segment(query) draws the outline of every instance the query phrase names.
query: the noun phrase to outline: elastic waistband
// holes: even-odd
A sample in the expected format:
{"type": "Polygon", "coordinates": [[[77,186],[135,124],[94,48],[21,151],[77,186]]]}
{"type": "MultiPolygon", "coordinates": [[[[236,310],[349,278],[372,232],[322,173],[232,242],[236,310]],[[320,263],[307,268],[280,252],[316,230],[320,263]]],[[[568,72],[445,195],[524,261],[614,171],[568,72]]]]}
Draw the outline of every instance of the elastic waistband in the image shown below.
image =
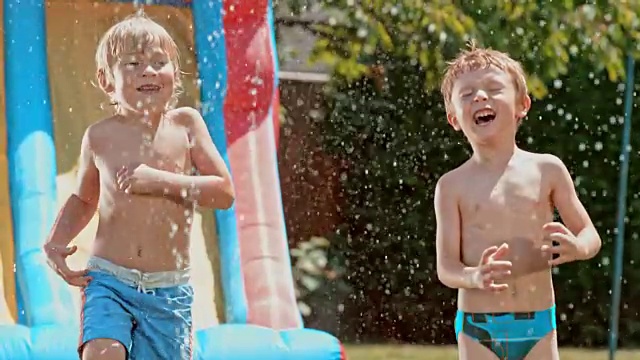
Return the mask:
{"type": "Polygon", "coordinates": [[[493,313],[489,312],[481,313],[477,313],[465,312],[458,310],[458,314],[465,316],[471,316],[472,321],[476,323],[497,322],[507,321],[530,320],[544,318],[548,318],[555,319],[555,305],[550,308],[545,310],[529,312],[497,312],[493,313]]]}
{"type": "Polygon", "coordinates": [[[178,270],[173,271],[155,272],[146,273],[141,271],[120,266],[109,261],[98,257],[93,256],[88,260],[87,269],[107,273],[115,277],[121,281],[131,286],[144,290],[158,288],[165,288],[183,285],[187,285],[190,280],[190,269],[178,270]]]}

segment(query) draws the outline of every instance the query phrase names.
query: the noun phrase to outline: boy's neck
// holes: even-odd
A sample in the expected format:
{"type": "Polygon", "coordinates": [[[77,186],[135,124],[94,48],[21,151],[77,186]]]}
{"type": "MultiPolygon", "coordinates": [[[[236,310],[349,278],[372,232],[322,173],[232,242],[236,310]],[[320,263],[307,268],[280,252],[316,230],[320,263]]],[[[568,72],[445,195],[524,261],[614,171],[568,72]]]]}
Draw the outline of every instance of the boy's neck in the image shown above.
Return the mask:
{"type": "Polygon", "coordinates": [[[164,115],[164,112],[136,112],[123,109],[117,113],[121,116],[126,119],[134,122],[138,122],[146,127],[153,129],[157,128],[164,115]]]}
{"type": "Polygon", "coordinates": [[[501,167],[507,164],[518,149],[514,141],[512,142],[501,142],[490,144],[478,144],[472,145],[473,151],[472,160],[481,165],[491,167],[501,167]]]}

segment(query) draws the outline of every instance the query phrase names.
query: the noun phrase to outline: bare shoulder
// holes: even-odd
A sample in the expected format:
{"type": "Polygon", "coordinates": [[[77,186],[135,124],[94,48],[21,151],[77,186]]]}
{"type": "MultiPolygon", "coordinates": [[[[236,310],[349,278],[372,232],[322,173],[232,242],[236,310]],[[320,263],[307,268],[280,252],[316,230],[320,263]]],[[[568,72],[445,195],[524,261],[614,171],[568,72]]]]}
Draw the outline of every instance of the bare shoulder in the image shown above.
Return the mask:
{"type": "Polygon", "coordinates": [[[98,146],[103,143],[111,143],[114,139],[115,130],[119,123],[117,120],[117,116],[112,116],[99,120],[99,121],[88,126],[86,130],[85,130],[83,142],[87,145],[98,146]]]}
{"type": "Polygon", "coordinates": [[[439,179],[436,185],[436,192],[437,192],[443,195],[454,196],[458,195],[460,191],[464,186],[465,182],[465,179],[469,179],[472,170],[468,162],[465,163],[454,169],[442,175],[439,179]]]}
{"type": "Polygon", "coordinates": [[[565,187],[569,184],[573,183],[571,176],[564,162],[556,155],[548,153],[539,153],[525,152],[524,155],[529,159],[528,161],[535,165],[537,170],[542,178],[549,183],[552,188],[558,186],[565,187]]]}
{"type": "Polygon", "coordinates": [[[168,114],[172,120],[179,124],[188,128],[199,125],[200,123],[204,123],[204,120],[202,116],[199,111],[191,107],[180,107],[169,111],[168,114]]]}
{"type": "Polygon", "coordinates": [[[557,156],[552,154],[546,153],[536,153],[528,152],[527,155],[533,163],[537,165],[543,174],[554,175],[558,175],[562,174],[567,171],[567,168],[563,161],[557,156]]]}

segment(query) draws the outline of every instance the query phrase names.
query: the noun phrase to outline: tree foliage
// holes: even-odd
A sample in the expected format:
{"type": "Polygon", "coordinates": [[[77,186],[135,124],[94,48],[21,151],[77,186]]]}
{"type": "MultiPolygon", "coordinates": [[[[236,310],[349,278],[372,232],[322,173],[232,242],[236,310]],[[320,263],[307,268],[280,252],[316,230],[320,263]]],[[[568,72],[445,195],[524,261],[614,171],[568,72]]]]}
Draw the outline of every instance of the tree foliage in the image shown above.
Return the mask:
{"type": "MultiPolygon", "coordinates": [[[[328,115],[321,122],[326,150],[347,163],[341,174],[346,201],[342,208],[345,221],[332,245],[343,258],[353,293],[347,308],[343,336],[364,339],[398,338],[402,340],[440,343],[453,342],[452,321],[455,310],[455,292],[440,286],[435,273],[433,192],[436,180],[445,172],[460,164],[470,153],[464,137],[448,128],[438,87],[445,65],[470,40],[507,52],[524,64],[535,103],[518,136],[519,145],[533,151],[551,152],[561,157],[571,170],[581,199],[585,203],[606,243],[600,256],[592,261],[561,266],[554,275],[557,291],[561,342],[579,345],[604,344],[607,338],[613,238],[617,230],[615,222],[620,145],[623,118],[624,62],[627,53],[640,57],[640,1],[580,1],[486,0],[482,1],[410,0],[318,0],[315,4],[334,16],[314,28],[319,37],[312,57],[332,65],[335,72],[326,94],[328,115]]],[[[631,186],[629,205],[621,330],[623,344],[640,344],[635,304],[640,298],[640,272],[631,267],[640,260],[637,238],[640,233],[640,193],[631,186]]],[[[630,184],[640,183],[640,166],[634,149],[630,184]]],[[[633,136],[633,149],[640,147],[640,138],[633,136]]],[[[301,10],[306,2],[290,0],[301,10]]]]}
{"type": "Polygon", "coordinates": [[[325,62],[334,66],[337,74],[351,80],[356,79],[370,71],[370,65],[393,63],[395,58],[408,58],[424,70],[427,90],[432,90],[438,85],[445,63],[470,39],[474,39],[484,46],[506,51],[518,57],[529,71],[529,85],[533,94],[539,98],[547,93],[546,82],[566,74],[573,57],[588,57],[597,72],[605,68],[610,79],[615,81],[624,76],[624,55],[628,50],[640,55],[640,1],[621,1],[614,5],[608,1],[477,0],[473,1],[430,0],[319,0],[313,1],[289,0],[290,6],[298,12],[312,5],[319,6],[328,14],[334,14],[325,23],[315,26],[320,35],[311,60],[325,62]]]}

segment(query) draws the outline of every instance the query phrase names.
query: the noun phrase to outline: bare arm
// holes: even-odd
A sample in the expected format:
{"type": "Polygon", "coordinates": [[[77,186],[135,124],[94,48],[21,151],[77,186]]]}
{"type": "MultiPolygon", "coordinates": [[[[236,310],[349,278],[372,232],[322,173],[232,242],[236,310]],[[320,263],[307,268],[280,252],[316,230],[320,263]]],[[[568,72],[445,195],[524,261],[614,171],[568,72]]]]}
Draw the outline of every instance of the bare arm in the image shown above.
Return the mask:
{"type": "Polygon", "coordinates": [[[77,180],[77,185],[74,192],[67,200],[61,209],[52,228],[48,239],[45,244],[45,251],[58,248],[65,248],[86,226],[93,216],[96,211],[100,192],[99,187],[99,174],[94,162],[88,134],[90,130],[87,130],[84,135],[82,141],[77,180]]]}
{"type": "Polygon", "coordinates": [[[211,208],[226,209],[231,207],[235,199],[235,195],[230,174],[220,154],[213,143],[205,123],[201,116],[195,109],[187,108],[181,108],[178,116],[185,118],[185,122],[189,128],[192,144],[190,154],[195,166],[198,171],[199,175],[185,175],[162,171],[158,171],[158,181],[154,187],[158,193],[163,193],[172,197],[181,197],[195,202],[200,206],[211,208]]]}
{"type": "Polygon", "coordinates": [[[547,165],[552,175],[552,200],[554,205],[557,209],[565,225],[577,238],[584,251],[584,257],[579,260],[584,260],[592,258],[599,252],[601,245],[601,239],[585,208],[579,199],[575,189],[574,184],[569,172],[563,162],[558,158],[554,156],[549,156],[550,160],[547,165]]]}
{"type": "Polygon", "coordinates": [[[473,275],[477,272],[477,268],[465,266],[461,261],[461,246],[460,217],[457,200],[457,196],[452,185],[447,178],[451,175],[447,174],[442,177],[438,182],[435,189],[434,204],[437,225],[436,236],[437,272],[440,281],[449,288],[479,288],[475,284],[473,275]]]}

